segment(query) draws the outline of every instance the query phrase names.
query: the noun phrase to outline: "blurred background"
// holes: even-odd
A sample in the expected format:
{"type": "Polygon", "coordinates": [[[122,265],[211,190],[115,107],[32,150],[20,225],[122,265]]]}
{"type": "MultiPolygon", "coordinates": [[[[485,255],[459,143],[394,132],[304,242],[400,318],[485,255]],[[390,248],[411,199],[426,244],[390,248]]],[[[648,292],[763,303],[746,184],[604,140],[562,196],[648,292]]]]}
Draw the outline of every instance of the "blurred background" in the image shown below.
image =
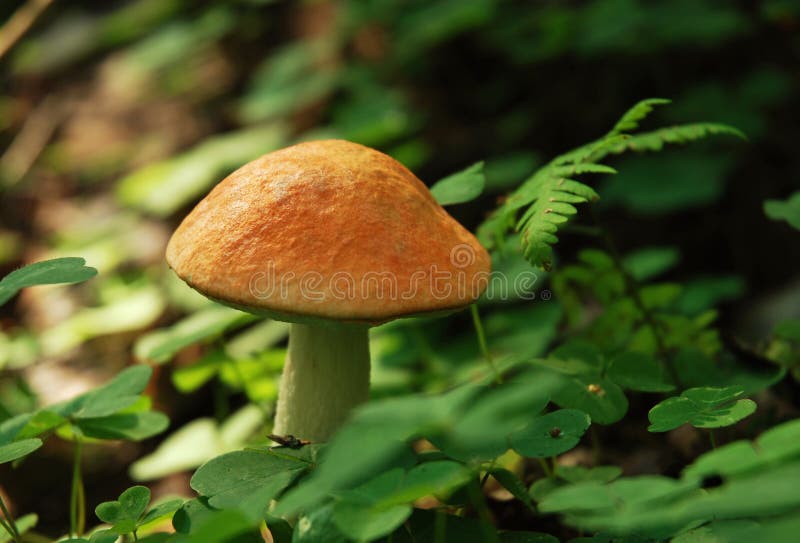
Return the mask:
{"type": "MultiPolygon", "coordinates": [[[[185,214],[223,176],[252,158],[301,140],[338,137],[376,147],[402,161],[428,184],[483,159],[488,184],[481,199],[448,210],[473,230],[507,193],[553,156],[603,135],[629,106],[646,97],[671,98],[675,103],[658,111],[648,123],[714,121],[732,124],[747,133],[749,141],[716,140],[654,155],[615,159],[621,174],[596,181],[601,198],[596,210],[625,252],[649,250],[670,280],[683,282],[687,313],[719,305],[721,328],[755,339],[800,307],[800,239],[787,224],[767,220],[761,206],[766,198],[785,198],[800,187],[800,3],[796,0],[561,0],[346,0],[316,1],[226,0],[4,0],[0,12],[0,276],[27,262],[60,256],[82,256],[101,273],[83,286],[30,289],[0,311],[0,420],[73,395],[106,380],[128,364],[144,361],[156,364],[158,379],[150,393],[172,422],[167,434],[141,444],[91,446],[85,454],[88,505],[115,497],[132,480],[149,481],[156,495],[187,494],[190,471],[204,460],[266,436],[287,328],[214,306],[176,280],[163,262],[166,240],[185,214]]],[[[443,388],[458,380],[479,356],[467,315],[430,323],[410,320],[379,328],[373,333],[375,395],[443,388]]],[[[39,511],[41,532],[56,536],[67,526],[70,449],[53,441],[16,470],[0,469],[0,484],[17,512],[39,511]]],[[[493,350],[539,355],[557,337],[560,308],[554,301],[483,308],[493,350]]],[[[567,232],[556,249],[561,263],[596,241],[567,232]]],[[[525,263],[512,260],[497,265],[516,270],[525,263]]]]}

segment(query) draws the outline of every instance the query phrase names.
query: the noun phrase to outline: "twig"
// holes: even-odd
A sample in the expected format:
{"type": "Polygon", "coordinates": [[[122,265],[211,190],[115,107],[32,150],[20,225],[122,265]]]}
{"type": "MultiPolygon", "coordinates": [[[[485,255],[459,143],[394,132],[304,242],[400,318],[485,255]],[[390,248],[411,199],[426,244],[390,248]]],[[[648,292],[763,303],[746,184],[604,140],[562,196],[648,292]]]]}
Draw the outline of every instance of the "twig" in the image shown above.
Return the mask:
{"type": "Polygon", "coordinates": [[[65,117],[68,109],[65,105],[65,100],[51,95],[45,98],[27,117],[24,123],[12,142],[0,158],[0,170],[3,176],[2,185],[8,187],[17,183],[25,176],[36,161],[65,117]]]}
{"type": "Polygon", "coordinates": [[[25,33],[30,29],[33,24],[43,12],[54,0],[29,0],[25,4],[18,9],[0,30],[0,58],[2,58],[25,33]]]}

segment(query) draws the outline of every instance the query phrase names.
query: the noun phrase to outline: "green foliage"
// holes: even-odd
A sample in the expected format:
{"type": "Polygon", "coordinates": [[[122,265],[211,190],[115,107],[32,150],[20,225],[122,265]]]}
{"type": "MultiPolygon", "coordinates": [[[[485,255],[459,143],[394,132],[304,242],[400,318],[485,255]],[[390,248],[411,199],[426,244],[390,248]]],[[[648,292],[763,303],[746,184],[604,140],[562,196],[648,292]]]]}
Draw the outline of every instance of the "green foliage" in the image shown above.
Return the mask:
{"type": "Polygon", "coordinates": [[[96,508],[95,513],[100,520],[111,525],[109,532],[118,536],[135,533],[144,525],[170,516],[182,506],[184,500],[176,499],[165,501],[155,505],[148,510],[151,496],[150,490],[143,486],[135,486],[126,490],[119,496],[118,500],[100,503],[96,508]]]}
{"type": "Polygon", "coordinates": [[[85,281],[97,275],[97,269],[85,266],[86,261],[82,258],[72,257],[67,257],[34,263],[12,272],[0,280],[0,305],[4,304],[9,300],[20,290],[26,287],[40,285],[66,283],[76,283],[85,281]]]}
{"type": "MultiPolygon", "coordinates": [[[[27,514],[20,517],[15,520],[16,528],[20,535],[24,535],[37,526],[38,520],[38,515],[31,513],[32,514],[27,514]]],[[[0,543],[10,543],[14,541],[13,536],[6,531],[0,529],[0,543]]]]}
{"type": "Polygon", "coordinates": [[[69,400],[48,406],[33,413],[22,414],[4,421],[0,426],[0,439],[27,439],[55,433],[66,439],[127,439],[135,441],[145,439],[161,432],[168,426],[169,420],[162,413],[151,411],[149,399],[141,394],[152,374],[151,368],[144,366],[133,366],[121,372],[113,379],[104,385],[69,400]]]}
{"type": "Polygon", "coordinates": [[[800,192],[796,192],[785,200],[766,200],[763,205],[765,214],[771,219],[776,220],[783,220],[787,222],[794,228],[800,230],[800,192]]]}
{"type": "Polygon", "coordinates": [[[651,424],[648,430],[652,432],[662,432],[671,430],[687,423],[698,428],[717,428],[734,424],[755,412],[756,404],[752,400],[739,398],[743,395],[743,390],[737,387],[717,388],[706,387],[686,389],[680,396],[666,399],[651,409],[648,416],[651,424]]]}
{"type": "Polygon", "coordinates": [[[510,436],[511,444],[514,450],[527,457],[538,458],[557,456],[575,447],[591,423],[590,417],[585,412],[574,409],[562,409],[539,417],[523,429],[510,436]]]}
{"type": "Polygon", "coordinates": [[[450,175],[436,182],[430,189],[432,195],[442,206],[457,204],[467,202],[475,199],[482,193],[486,182],[483,170],[484,166],[484,162],[478,162],[461,171],[450,175]]]}
{"type": "MultiPolygon", "coordinates": [[[[540,511],[561,514],[570,525],[590,530],[600,530],[620,535],[633,533],[659,540],[678,535],[696,526],[709,523],[706,532],[723,528],[718,522],[749,518],[760,521],[747,525],[748,535],[758,540],[770,534],[777,540],[789,540],[792,527],[797,518],[798,502],[792,480],[798,469],[798,442],[793,440],[798,428],[797,420],[776,427],[765,433],[754,443],[739,441],[703,455],[685,470],[681,480],[657,476],[626,477],[607,484],[592,482],[579,483],[552,491],[539,504],[540,511]],[[713,477],[721,478],[722,484],[701,488],[713,477]]],[[[684,541],[692,541],[686,535],[684,541]]]]}
{"type": "Polygon", "coordinates": [[[598,194],[587,185],[572,178],[588,173],[599,174],[614,174],[616,170],[600,162],[609,155],[627,152],[660,151],[665,144],[682,144],[718,134],[732,135],[743,137],[742,133],[729,126],[711,123],[699,123],[668,127],[653,131],[629,134],[656,106],[670,102],[663,99],[649,99],[638,103],[625,113],[610,132],[598,140],[557,157],[536,172],[516,190],[510,194],[505,203],[484,223],[479,231],[482,241],[492,248],[510,227],[520,232],[524,255],[533,265],[549,269],[552,263],[553,254],[552,247],[558,240],[555,234],[577,211],[575,205],[594,201],[599,198],[598,194]]]}
{"type": "Polygon", "coordinates": [[[7,443],[0,444],[0,464],[14,461],[24,457],[30,454],[42,446],[42,441],[37,438],[29,438],[7,443]]]}

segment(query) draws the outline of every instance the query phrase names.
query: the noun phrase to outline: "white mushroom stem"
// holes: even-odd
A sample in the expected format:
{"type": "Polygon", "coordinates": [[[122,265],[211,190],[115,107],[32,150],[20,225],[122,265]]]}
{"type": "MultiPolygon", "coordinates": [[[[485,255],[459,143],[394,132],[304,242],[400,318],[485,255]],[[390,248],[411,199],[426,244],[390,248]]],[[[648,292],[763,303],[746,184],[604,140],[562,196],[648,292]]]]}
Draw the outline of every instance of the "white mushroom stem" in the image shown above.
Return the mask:
{"type": "Polygon", "coordinates": [[[369,393],[370,361],[367,325],[331,322],[322,324],[303,324],[293,323],[290,330],[288,350],[279,392],[274,432],[279,435],[290,435],[315,442],[326,442],[346,419],[354,407],[366,401],[369,393]]]}

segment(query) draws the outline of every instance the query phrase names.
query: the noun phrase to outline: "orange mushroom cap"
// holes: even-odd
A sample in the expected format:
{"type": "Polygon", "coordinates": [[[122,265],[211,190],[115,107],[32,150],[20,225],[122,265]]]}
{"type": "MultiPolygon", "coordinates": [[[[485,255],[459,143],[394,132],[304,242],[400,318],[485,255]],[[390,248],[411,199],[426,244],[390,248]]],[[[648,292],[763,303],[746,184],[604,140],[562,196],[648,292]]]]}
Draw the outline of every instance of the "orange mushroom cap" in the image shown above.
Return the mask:
{"type": "Polygon", "coordinates": [[[305,142],[265,155],[241,167],[218,184],[184,219],[168,243],[166,258],[179,277],[204,295],[235,307],[289,321],[324,319],[372,322],[383,322],[402,316],[451,310],[470,304],[482,293],[488,282],[490,258],[477,239],[446,212],[417,177],[395,159],[368,147],[341,140],[305,142]]]}

